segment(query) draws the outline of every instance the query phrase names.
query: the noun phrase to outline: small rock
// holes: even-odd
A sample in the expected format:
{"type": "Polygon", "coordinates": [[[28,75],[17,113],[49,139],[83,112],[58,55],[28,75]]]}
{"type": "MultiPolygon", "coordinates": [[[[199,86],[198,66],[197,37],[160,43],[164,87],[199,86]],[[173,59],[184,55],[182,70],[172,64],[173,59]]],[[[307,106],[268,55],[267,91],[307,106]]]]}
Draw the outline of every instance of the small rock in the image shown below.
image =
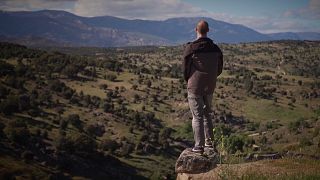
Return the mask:
{"type": "Polygon", "coordinates": [[[177,161],[176,160],[175,169],[176,173],[191,173],[193,174],[206,172],[214,168],[218,162],[219,162],[217,153],[210,149],[206,148],[205,149],[204,153],[201,155],[197,153],[192,152],[190,148],[186,148],[180,155],[177,161]]]}

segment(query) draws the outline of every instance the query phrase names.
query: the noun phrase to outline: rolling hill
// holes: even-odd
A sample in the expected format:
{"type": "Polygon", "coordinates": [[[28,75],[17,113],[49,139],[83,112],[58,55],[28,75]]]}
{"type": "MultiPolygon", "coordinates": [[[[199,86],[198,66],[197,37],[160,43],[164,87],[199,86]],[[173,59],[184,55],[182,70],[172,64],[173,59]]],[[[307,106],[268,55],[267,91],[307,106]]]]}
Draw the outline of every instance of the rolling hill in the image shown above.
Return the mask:
{"type": "MultiPolygon", "coordinates": [[[[186,82],[182,80],[181,61],[182,46],[162,47],[155,46],[114,48],[60,47],[37,49],[0,41],[0,179],[171,179],[175,179],[174,163],[184,149],[193,145],[192,118],[186,99],[186,82]]],[[[306,41],[274,41],[259,43],[221,44],[221,48],[224,53],[224,69],[218,80],[213,103],[214,140],[217,144],[221,161],[217,169],[206,173],[192,176],[196,178],[209,179],[218,176],[227,179],[266,179],[281,179],[286,176],[290,179],[319,179],[320,129],[320,64],[320,42],[306,41]],[[273,161],[260,161],[266,154],[277,154],[284,158],[273,161]]]]}
{"type": "Polygon", "coordinates": [[[229,23],[208,18],[198,17],[189,17],[173,18],[162,21],[140,20],[129,20],[110,16],[90,17],[81,17],[65,11],[46,10],[30,12],[27,11],[13,12],[0,11],[0,34],[2,41],[6,41],[18,43],[30,46],[95,46],[100,47],[123,46],[156,45],[172,45],[184,43],[195,38],[194,27],[195,23],[200,19],[204,19],[208,21],[212,29],[209,35],[217,42],[228,43],[253,42],[285,39],[304,40],[320,40],[320,33],[285,33],[263,34],[242,25],[229,23]]]}

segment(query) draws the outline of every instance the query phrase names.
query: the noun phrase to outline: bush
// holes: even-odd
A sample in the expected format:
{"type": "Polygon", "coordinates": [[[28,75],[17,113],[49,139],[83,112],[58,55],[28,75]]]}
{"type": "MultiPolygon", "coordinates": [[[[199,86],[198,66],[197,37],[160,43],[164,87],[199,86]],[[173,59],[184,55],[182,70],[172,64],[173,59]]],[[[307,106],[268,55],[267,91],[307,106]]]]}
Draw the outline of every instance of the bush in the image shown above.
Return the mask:
{"type": "Polygon", "coordinates": [[[214,142],[217,142],[215,143],[220,144],[222,142],[222,138],[224,137],[228,137],[231,133],[231,128],[222,124],[223,125],[219,125],[213,129],[214,138],[214,142]]]}
{"type": "Polygon", "coordinates": [[[24,94],[24,95],[19,96],[18,105],[19,103],[19,110],[22,111],[27,110],[31,108],[30,102],[30,98],[29,95],[24,94]]]}
{"type": "Polygon", "coordinates": [[[312,143],[309,138],[303,137],[302,137],[299,142],[300,147],[311,146],[312,144],[312,143]]]}
{"type": "Polygon", "coordinates": [[[104,112],[112,112],[113,110],[113,105],[107,102],[106,101],[103,105],[103,108],[104,112]]]}
{"type": "Polygon", "coordinates": [[[96,136],[100,137],[103,136],[104,132],[105,134],[105,126],[102,124],[94,123],[96,124],[89,124],[85,127],[85,131],[91,136],[93,137],[96,136]]]}
{"type": "Polygon", "coordinates": [[[318,126],[319,127],[315,127],[312,134],[313,137],[317,137],[319,135],[320,131],[320,127],[318,126]]]}
{"type": "Polygon", "coordinates": [[[50,90],[57,92],[61,92],[64,90],[62,89],[66,87],[64,83],[59,81],[60,80],[52,80],[48,82],[48,87],[49,85],[50,90]]]}
{"type": "Polygon", "coordinates": [[[57,150],[61,152],[71,153],[84,154],[91,153],[95,152],[97,146],[95,141],[91,138],[90,137],[83,134],[75,134],[77,135],[70,136],[64,137],[66,136],[61,136],[57,139],[56,146],[57,150]]]}
{"type": "Polygon", "coordinates": [[[150,88],[152,84],[151,80],[148,80],[146,84],[148,85],[146,86],[150,88]]]}
{"type": "Polygon", "coordinates": [[[148,132],[144,131],[142,135],[139,140],[139,141],[144,142],[149,140],[149,136],[148,132]]]}
{"type": "Polygon", "coordinates": [[[111,81],[115,81],[117,77],[116,75],[112,74],[108,74],[107,76],[106,74],[106,79],[110,80],[111,81]]]}
{"type": "Polygon", "coordinates": [[[258,129],[260,125],[260,123],[256,122],[251,122],[246,125],[248,131],[254,131],[258,129]]]}
{"type": "Polygon", "coordinates": [[[262,136],[260,140],[260,143],[264,145],[266,144],[268,140],[266,136],[262,136]]]}
{"type": "Polygon", "coordinates": [[[5,132],[7,136],[12,142],[22,145],[28,145],[29,138],[31,137],[30,131],[28,130],[27,126],[23,120],[19,119],[18,120],[10,122],[5,129],[5,132]]]}
{"type": "Polygon", "coordinates": [[[132,126],[130,126],[129,131],[131,133],[133,133],[134,129],[132,126]]]}
{"type": "Polygon", "coordinates": [[[102,141],[100,145],[100,148],[105,151],[109,151],[113,153],[119,146],[117,142],[115,140],[109,139],[106,139],[102,140],[102,141]]]}
{"type": "Polygon", "coordinates": [[[170,138],[171,132],[172,134],[172,129],[170,128],[165,128],[161,130],[159,136],[159,143],[166,142],[167,139],[170,138]]]}
{"type": "Polygon", "coordinates": [[[4,136],[3,135],[3,131],[6,126],[4,126],[6,125],[1,122],[0,123],[0,137],[4,136]]]}
{"type": "Polygon", "coordinates": [[[108,87],[108,85],[106,84],[100,84],[99,87],[104,90],[106,90],[108,87]]]}
{"type": "Polygon", "coordinates": [[[9,94],[9,90],[4,86],[1,84],[0,85],[0,99],[3,98],[4,98],[9,94]]]}
{"type": "Polygon", "coordinates": [[[7,85],[17,89],[23,89],[24,80],[20,78],[18,78],[14,76],[7,76],[4,81],[5,85],[6,83],[7,85]]]}
{"type": "Polygon", "coordinates": [[[1,102],[0,107],[0,112],[4,113],[6,115],[10,115],[16,112],[19,112],[19,100],[17,96],[12,95],[11,94],[8,98],[1,102]]]}
{"type": "Polygon", "coordinates": [[[68,123],[69,121],[75,128],[76,126],[76,128],[81,130],[82,128],[82,123],[78,114],[70,114],[67,119],[68,119],[68,123]]]}
{"type": "Polygon", "coordinates": [[[247,93],[250,93],[252,91],[254,84],[253,86],[253,81],[249,78],[251,77],[245,77],[244,80],[244,85],[247,93]]]}
{"type": "Polygon", "coordinates": [[[60,119],[59,126],[60,124],[59,128],[62,130],[65,130],[66,129],[68,125],[68,121],[64,120],[65,119],[60,119]]]}
{"type": "Polygon", "coordinates": [[[266,128],[269,129],[275,128],[274,127],[273,123],[268,121],[266,124],[266,128]]]}
{"type": "Polygon", "coordinates": [[[122,156],[128,156],[132,151],[133,153],[134,147],[134,145],[127,142],[123,142],[121,148],[120,146],[119,155],[122,156]]]}
{"type": "Polygon", "coordinates": [[[245,140],[243,136],[233,135],[231,135],[231,136],[227,138],[226,143],[226,147],[228,152],[231,153],[235,153],[237,151],[243,151],[244,143],[245,145],[245,140]]]}
{"type": "Polygon", "coordinates": [[[42,133],[42,137],[45,139],[49,138],[48,137],[48,131],[44,130],[42,133]]]}
{"type": "Polygon", "coordinates": [[[24,151],[21,155],[22,158],[27,161],[33,160],[34,156],[34,154],[30,151],[24,151]]]}
{"type": "Polygon", "coordinates": [[[80,69],[77,66],[73,65],[69,64],[71,65],[67,65],[63,70],[62,73],[68,77],[69,78],[73,78],[77,77],[77,75],[80,69]]]}
{"type": "Polygon", "coordinates": [[[0,77],[2,76],[9,75],[13,75],[15,73],[14,70],[14,66],[8,63],[5,63],[7,62],[1,60],[0,63],[0,77]]]}
{"type": "Polygon", "coordinates": [[[55,145],[56,149],[58,152],[62,152],[73,153],[74,149],[73,143],[72,142],[70,138],[66,138],[65,135],[60,133],[60,135],[55,141],[55,145]]]}
{"type": "Polygon", "coordinates": [[[139,87],[135,84],[133,86],[132,84],[132,89],[135,90],[139,87]]]}
{"type": "Polygon", "coordinates": [[[290,132],[296,132],[294,133],[301,132],[302,129],[307,128],[309,127],[309,123],[302,118],[299,119],[295,121],[291,122],[290,121],[288,128],[290,132]]]}
{"type": "Polygon", "coordinates": [[[83,134],[79,134],[73,137],[72,138],[73,142],[73,146],[75,147],[77,152],[91,153],[95,151],[97,147],[97,145],[95,141],[91,138],[83,134]]]}
{"type": "Polygon", "coordinates": [[[181,128],[180,130],[179,128],[180,134],[181,132],[181,137],[186,138],[190,140],[194,139],[193,138],[193,133],[192,124],[191,122],[187,122],[183,124],[181,128]]]}

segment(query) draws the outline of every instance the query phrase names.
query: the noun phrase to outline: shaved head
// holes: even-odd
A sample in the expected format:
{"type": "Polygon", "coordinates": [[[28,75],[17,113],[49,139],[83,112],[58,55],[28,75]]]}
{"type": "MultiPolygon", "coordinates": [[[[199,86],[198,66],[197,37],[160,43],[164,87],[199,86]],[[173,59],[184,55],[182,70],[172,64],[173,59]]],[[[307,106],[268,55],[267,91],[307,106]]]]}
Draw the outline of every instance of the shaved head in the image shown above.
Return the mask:
{"type": "Polygon", "coordinates": [[[206,35],[209,30],[209,26],[207,22],[203,20],[201,20],[197,23],[196,30],[196,31],[202,35],[206,35]]]}

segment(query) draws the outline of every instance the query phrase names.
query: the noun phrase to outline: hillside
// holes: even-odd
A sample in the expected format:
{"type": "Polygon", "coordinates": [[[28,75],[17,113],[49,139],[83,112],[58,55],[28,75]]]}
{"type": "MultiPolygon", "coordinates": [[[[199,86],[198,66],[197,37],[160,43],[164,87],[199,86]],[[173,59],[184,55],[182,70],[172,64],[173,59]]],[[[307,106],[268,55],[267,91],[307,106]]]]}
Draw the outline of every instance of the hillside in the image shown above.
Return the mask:
{"type": "MultiPolygon", "coordinates": [[[[188,18],[184,17],[168,19],[163,21],[139,20],[128,20],[110,16],[90,17],[81,17],[65,11],[47,10],[29,12],[28,11],[12,12],[0,11],[0,36],[2,40],[26,45],[35,47],[62,46],[85,46],[104,47],[127,46],[162,45],[176,45],[190,41],[195,38],[194,28],[196,23],[201,17],[188,18]]],[[[211,32],[209,32],[209,36],[214,38],[215,42],[224,43],[254,42],[285,39],[302,40],[320,40],[320,34],[311,32],[263,34],[242,25],[236,24],[232,24],[210,18],[204,18],[211,25],[211,32]]]]}
{"type": "MultiPolygon", "coordinates": [[[[183,149],[192,146],[191,116],[186,100],[186,85],[182,78],[181,59],[182,46],[166,47],[151,46],[119,48],[54,48],[32,49],[16,44],[0,42],[0,179],[12,178],[33,179],[107,179],[176,179],[174,171],[175,161],[183,149]]],[[[213,104],[214,113],[215,137],[224,164],[231,163],[227,157],[237,157],[233,161],[242,162],[249,154],[280,153],[300,154],[317,158],[320,154],[320,80],[320,43],[311,41],[274,41],[269,42],[232,44],[219,44],[225,56],[224,71],[219,78],[213,104]]],[[[293,156],[287,164],[294,164],[296,156],[293,156]]]]}
{"type": "Polygon", "coordinates": [[[250,179],[254,180],[263,179],[318,179],[320,178],[318,170],[319,170],[320,166],[317,160],[311,160],[307,158],[296,159],[288,158],[283,159],[269,160],[264,160],[253,162],[244,163],[228,164],[218,164],[218,166],[210,171],[206,172],[207,173],[193,174],[179,173],[177,176],[177,180],[186,180],[190,179],[194,180],[221,179],[250,179]]]}

